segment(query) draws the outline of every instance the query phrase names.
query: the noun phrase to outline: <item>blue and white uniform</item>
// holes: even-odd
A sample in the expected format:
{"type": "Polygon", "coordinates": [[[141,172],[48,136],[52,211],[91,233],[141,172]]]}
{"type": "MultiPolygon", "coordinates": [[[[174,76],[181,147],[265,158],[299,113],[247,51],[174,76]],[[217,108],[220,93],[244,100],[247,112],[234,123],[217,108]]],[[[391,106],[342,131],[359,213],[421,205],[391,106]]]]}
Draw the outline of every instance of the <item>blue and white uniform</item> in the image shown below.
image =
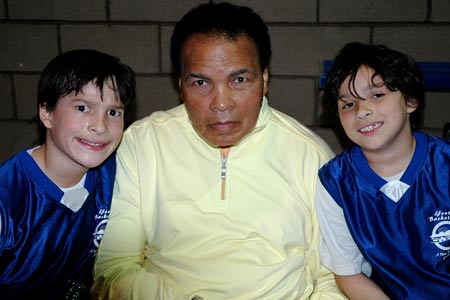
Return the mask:
{"type": "Polygon", "coordinates": [[[1,221],[0,238],[0,299],[65,299],[68,289],[83,285],[89,287],[92,283],[92,270],[98,246],[103,234],[109,215],[116,164],[115,155],[111,155],[100,167],[87,171],[82,190],[87,190],[84,202],[74,208],[69,208],[63,199],[65,193],[45,175],[28,152],[24,150],[0,166],[0,217],[1,221]]]}
{"type": "Polygon", "coordinates": [[[376,174],[369,166],[360,148],[355,146],[334,158],[319,171],[320,182],[317,191],[317,211],[323,238],[320,251],[323,263],[335,273],[341,275],[351,275],[363,272],[369,275],[385,292],[392,299],[412,300],[439,299],[450,299],[450,142],[415,131],[416,147],[412,160],[406,170],[400,175],[398,180],[387,181],[376,174]]]}

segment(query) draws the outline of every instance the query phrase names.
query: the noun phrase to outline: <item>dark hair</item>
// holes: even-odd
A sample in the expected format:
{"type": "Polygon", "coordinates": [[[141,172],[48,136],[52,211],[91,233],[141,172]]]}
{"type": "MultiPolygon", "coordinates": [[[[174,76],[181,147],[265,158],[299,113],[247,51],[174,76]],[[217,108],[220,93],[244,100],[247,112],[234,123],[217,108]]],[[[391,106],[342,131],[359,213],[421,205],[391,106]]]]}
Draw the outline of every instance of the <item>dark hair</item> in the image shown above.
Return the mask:
{"type": "MultiPolygon", "coordinates": [[[[49,62],[42,72],[38,85],[38,107],[45,106],[47,110],[53,111],[61,97],[63,97],[74,91],[78,94],[86,84],[94,81],[103,96],[103,87],[106,82],[111,79],[115,90],[125,108],[125,117],[128,109],[133,105],[136,96],[135,87],[135,74],[131,67],[122,63],[119,58],[95,50],[85,49],[79,49],[66,52],[57,56],[49,62]]],[[[45,143],[46,137],[46,129],[38,116],[39,143],[45,143]]]]}
{"type": "Polygon", "coordinates": [[[179,74],[181,67],[181,53],[183,45],[189,37],[195,34],[218,35],[234,40],[243,35],[247,35],[254,44],[258,54],[258,59],[262,71],[268,66],[271,55],[271,47],[268,29],[261,17],[249,8],[244,6],[238,6],[227,3],[220,3],[216,4],[210,3],[199,5],[188,12],[176,25],[171,40],[171,60],[175,71],[179,74]]]}
{"type": "Polygon", "coordinates": [[[375,76],[380,76],[389,90],[394,91],[400,91],[404,97],[406,101],[416,101],[418,107],[410,116],[411,128],[416,129],[420,127],[422,120],[425,97],[425,87],[423,79],[423,75],[415,61],[407,55],[391,49],[383,45],[367,45],[355,42],[346,44],[335,58],[332,67],[327,73],[327,77],[322,100],[324,105],[337,113],[340,88],[346,78],[350,76],[349,86],[353,86],[358,69],[362,66],[367,66],[375,71],[372,77],[372,81],[375,76]]]}

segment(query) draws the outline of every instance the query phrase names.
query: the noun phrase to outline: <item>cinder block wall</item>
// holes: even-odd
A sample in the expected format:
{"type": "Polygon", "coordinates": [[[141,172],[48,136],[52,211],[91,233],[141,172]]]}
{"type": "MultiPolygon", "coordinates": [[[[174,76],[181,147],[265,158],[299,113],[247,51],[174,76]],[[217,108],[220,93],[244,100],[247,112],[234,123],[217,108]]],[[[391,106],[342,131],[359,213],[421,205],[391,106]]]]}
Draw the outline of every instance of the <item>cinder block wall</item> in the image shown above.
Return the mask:
{"type": "MultiPolygon", "coordinates": [[[[169,40],[175,22],[192,7],[207,1],[193,0],[32,0],[1,0],[0,5],[0,41],[1,45],[0,66],[0,130],[3,136],[0,140],[0,161],[3,161],[22,148],[36,144],[35,126],[30,123],[36,113],[36,87],[39,73],[51,58],[64,51],[79,48],[93,48],[118,56],[126,63],[131,65],[137,73],[138,93],[136,117],[140,118],[156,110],[167,109],[179,103],[178,92],[173,80],[169,56],[169,40]]],[[[324,59],[331,59],[345,43],[352,41],[387,45],[412,56],[418,61],[450,61],[450,0],[338,0],[237,0],[229,2],[252,7],[268,22],[273,46],[273,56],[270,68],[269,100],[272,106],[291,115],[317,132],[338,152],[343,149],[339,136],[322,114],[319,101],[319,76],[322,72],[324,59]]],[[[450,122],[450,91],[428,92],[425,116],[425,131],[441,136],[444,123],[450,122]]]]}

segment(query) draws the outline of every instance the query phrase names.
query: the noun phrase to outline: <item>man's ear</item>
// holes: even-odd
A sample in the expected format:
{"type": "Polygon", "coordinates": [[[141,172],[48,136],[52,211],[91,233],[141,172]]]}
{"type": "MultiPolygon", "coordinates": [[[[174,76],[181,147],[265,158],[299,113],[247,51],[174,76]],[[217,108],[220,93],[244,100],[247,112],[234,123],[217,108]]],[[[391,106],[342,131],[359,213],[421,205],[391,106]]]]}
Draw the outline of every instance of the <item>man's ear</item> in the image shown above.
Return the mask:
{"type": "Polygon", "coordinates": [[[180,76],[178,79],[178,84],[180,96],[181,101],[184,102],[182,90],[182,81],[180,76]]]}
{"type": "Polygon", "coordinates": [[[48,107],[46,103],[39,105],[39,118],[46,128],[51,128],[52,126],[52,112],[48,110],[48,107]]]}
{"type": "Polygon", "coordinates": [[[418,105],[418,101],[414,98],[410,98],[406,100],[407,112],[407,113],[411,113],[415,111],[417,109],[418,105]]]}
{"type": "Polygon", "coordinates": [[[269,73],[268,68],[265,68],[263,71],[263,95],[266,95],[268,91],[268,87],[269,73]]]}

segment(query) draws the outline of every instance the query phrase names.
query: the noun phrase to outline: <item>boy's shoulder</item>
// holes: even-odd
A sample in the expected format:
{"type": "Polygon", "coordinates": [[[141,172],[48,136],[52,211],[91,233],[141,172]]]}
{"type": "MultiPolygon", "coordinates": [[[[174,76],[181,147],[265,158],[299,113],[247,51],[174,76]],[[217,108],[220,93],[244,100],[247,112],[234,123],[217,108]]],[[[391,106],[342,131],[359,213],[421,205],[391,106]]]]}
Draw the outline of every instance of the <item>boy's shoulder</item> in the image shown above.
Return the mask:
{"type": "Polygon", "coordinates": [[[437,136],[420,132],[415,133],[416,137],[420,137],[424,141],[423,143],[426,153],[426,157],[435,161],[446,160],[450,159],[450,140],[445,139],[437,136]]]}
{"type": "Polygon", "coordinates": [[[428,144],[435,144],[439,146],[449,146],[450,144],[450,140],[439,137],[434,135],[419,131],[418,131],[414,133],[414,135],[419,136],[423,136],[424,140],[425,139],[428,144]]]}
{"type": "Polygon", "coordinates": [[[364,159],[364,155],[355,155],[358,154],[362,154],[361,148],[357,145],[353,144],[346,148],[340,153],[338,154],[328,161],[324,167],[328,165],[330,167],[334,165],[341,165],[345,163],[354,163],[356,159],[357,160],[364,159]]]}
{"type": "Polygon", "coordinates": [[[0,171],[2,174],[9,173],[12,171],[17,172],[17,168],[21,169],[21,167],[30,165],[35,164],[34,160],[32,159],[30,154],[28,153],[29,149],[25,148],[0,164],[0,171]]]}
{"type": "Polygon", "coordinates": [[[24,149],[13,156],[1,164],[0,169],[0,201],[4,210],[20,214],[24,208],[23,201],[17,201],[24,199],[28,195],[32,194],[31,191],[37,188],[34,178],[30,169],[40,172],[38,175],[43,175],[43,174],[33,160],[27,150],[29,149],[24,149]]]}

